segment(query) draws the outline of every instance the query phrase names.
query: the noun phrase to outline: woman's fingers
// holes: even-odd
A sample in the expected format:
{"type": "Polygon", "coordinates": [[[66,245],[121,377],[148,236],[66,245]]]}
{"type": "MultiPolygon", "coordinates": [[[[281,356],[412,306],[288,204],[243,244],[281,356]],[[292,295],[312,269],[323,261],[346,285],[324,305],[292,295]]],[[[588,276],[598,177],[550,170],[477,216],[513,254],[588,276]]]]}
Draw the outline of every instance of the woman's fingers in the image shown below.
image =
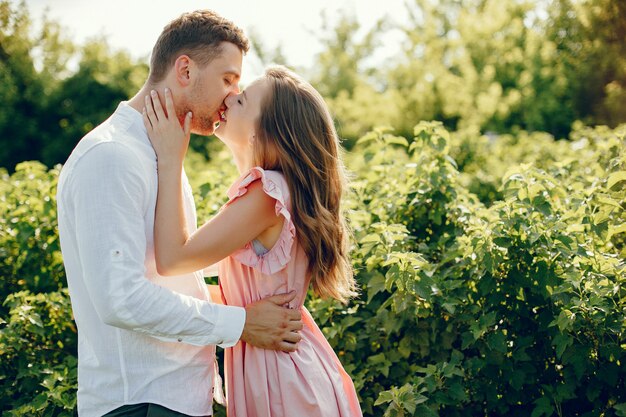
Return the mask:
{"type": "Polygon", "coordinates": [[[174,116],[177,114],[176,113],[171,92],[170,88],[165,88],[164,92],[166,109],[168,116],[174,116]]]}
{"type": "Polygon", "coordinates": [[[185,138],[190,136],[190,132],[192,116],[192,111],[188,112],[185,118],[184,125],[183,129],[184,129],[185,138]]]}
{"type": "Polygon", "coordinates": [[[147,111],[145,105],[142,112],[143,121],[145,126],[148,131],[152,130],[153,127],[151,122],[148,116],[147,111]]]}
{"type": "Polygon", "coordinates": [[[164,111],[157,93],[156,90],[152,90],[151,93],[151,98],[154,108],[154,110],[159,121],[160,120],[167,120],[167,118],[164,111]]]}
{"type": "Polygon", "coordinates": [[[183,121],[182,126],[177,116],[172,94],[170,90],[166,88],[162,96],[164,100],[164,106],[162,105],[158,94],[155,90],[151,90],[145,97],[145,107],[142,114],[144,123],[148,132],[149,137],[158,154],[175,154],[178,152],[171,152],[166,149],[179,150],[186,141],[180,140],[182,134],[184,139],[189,140],[191,127],[192,113],[188,112],[185,116],[183,121]]]}
{"type": "Polygon", "coordinates": [[[158,120],[158,119],[155,113],[152,100],[150,96],[146,94],[145,99],[145,103],[146,113],[149,120],[152,126],[154,127],[154,126],[158,120]]]}

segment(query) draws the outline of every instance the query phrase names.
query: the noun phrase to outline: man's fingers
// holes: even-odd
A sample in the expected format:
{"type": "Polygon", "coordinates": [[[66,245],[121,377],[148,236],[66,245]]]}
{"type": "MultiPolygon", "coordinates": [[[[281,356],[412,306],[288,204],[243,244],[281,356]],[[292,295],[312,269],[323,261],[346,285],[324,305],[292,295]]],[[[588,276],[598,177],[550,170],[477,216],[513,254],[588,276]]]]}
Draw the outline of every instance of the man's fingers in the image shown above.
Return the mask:
{"type": "Polygon", "coordinates": [[[288,322],[286,329],[291,332],[295,332],[299,331],[303,329],[303,326],[302,321],[298,320],[292,320],[288,322]]]}
{"type": "Polygon", "coordinates": [[[301,323],[302,317],[302,315],[300,309],[294,310],[296,309],[289,309],[287,312],[287,318],[292,322],[297,322],[301,323]]]}
{"type": "Polygon", "coordinates": [[[295,344],[299,343],[302,339],[302,337],[299,333],[295,332],[287,332],[287,333],[283,335],[283,342],[287,342],[295,344]]]}
{"type": "Polygon", "coordinates": [[[297,295],[296,291],[291,291],[290,293],[275,295],[267,298],[265,299],[277,305],[282,306],[288,303],[293,300],[296,296],[297,295]]]}
{"type": "Polygon", "coordinates": [[[287,352],[294,352],[297,348],[296,344],[303,340],[299,332],[303,327],[301,309],[292,309],[283,307],[295,298],[297,293],[293,291],[287,294],[281,294],[272,296],[247,305],[246,310],[246,322],[241,336],[241,340],[254,346],[266,349],[279,350],[287,352]]]}
{"type": "Polygon", "coordinates": [[[295,352],[297,349],[297,345],[293,343],[285,342],[280,342],[278,346],[278,350],[280,350],[284,352],[295,352]]]}

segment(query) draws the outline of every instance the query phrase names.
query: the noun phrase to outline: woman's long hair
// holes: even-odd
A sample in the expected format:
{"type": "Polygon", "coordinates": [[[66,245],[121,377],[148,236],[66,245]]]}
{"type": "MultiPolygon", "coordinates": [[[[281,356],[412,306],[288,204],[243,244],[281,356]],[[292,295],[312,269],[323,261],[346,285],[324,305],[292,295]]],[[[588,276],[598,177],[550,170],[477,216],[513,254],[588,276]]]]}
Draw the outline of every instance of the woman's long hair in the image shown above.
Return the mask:
{"type": "Polygon", "coordinates": [[[284,67],[278,66],[267,69],[265,74],[270,86],[270,92],[262,104],[259,125],[256,135],[255,163],[264,168],[282,171],[290,188],[294,222],[297,232],[297,238],[309,260],[309,271],[314,292],[320,297],[332,297],[345,303],[357,293],[349,255],[349,234],[341,205],[342,193],[347,184],[340,156],[339,140],[330,113],[321,95],[308,83],[284,67]]]}

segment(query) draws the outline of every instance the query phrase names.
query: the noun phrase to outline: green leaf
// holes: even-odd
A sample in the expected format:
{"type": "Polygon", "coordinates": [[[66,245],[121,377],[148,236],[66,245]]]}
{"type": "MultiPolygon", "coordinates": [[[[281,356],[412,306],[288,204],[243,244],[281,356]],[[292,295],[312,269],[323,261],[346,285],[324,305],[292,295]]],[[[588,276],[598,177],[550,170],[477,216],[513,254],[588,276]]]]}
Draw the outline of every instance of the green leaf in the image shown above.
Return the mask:
{"type": "Polygon", "coordinates": [[[617,403],[619,404],[615,404],[613,407],[616,411],[616,415],[619,417],[626,417],[626,403],[617,403]]]}
{"type": "Polygon", "coordinates": [[[458,402],[463,402],[467,400],[467,395],[465,390],[462,384],[457,382],[458,383],[455,383],[451,384],[448,390],[450,397],[454,400],[458,402]]]}
{"type": "Polygon", "coordinates": [[[501,247],[506,248],[510,247],[511,243],[511,239],[507,237],[498,237],[493,239],[493,242],[497,245],[501,247]]]}
{"type": "Polygon", "coordinates": [[[622,224],[615,226],[613,226],[613,225],[609,227],[609,231],[608,235],[607,240],[611,238],[613,236],[617,234],[624,233],[626,232],[626,222],[622,224]]]}
{"type": "Polygon", "coordinates": [[[495,333],[490,334],[487,338],[487,343],[489,347],[497,352],[506,353],[508,349],[507,347],[505,335],[502,332],[498,331],[495,333]]]}
{"type": "Polygon", "coordinates": [[[375,405],[380,405],[386,403],[392,402],[393,400],[393,395],[391,391],[381,391],[379,395],[374,404],[375,405]]]}
{"type": "Polygon", "coordinates": [[[619,172],[612,173],[607,179],[607,188],[611,188],[618,183],[624,181],[626,181],[626,171],[617,171],[619,172]]]}
{"type": "Polygon", "coordinates": [[[380,235],[378,234],[369,234],[367,235],[358,241],[362,244],[365,243],[378,243],[382,241],[382,239],[380,235]]]}
{"type": "Polygon", "coordinates": [[[561,311],[557,319],[553,320],[550,324],[550,326],[558,325],[559,331],[564,332],[572,327],[574,321],[576,316],[569,310],[566,309],[561,311]]]}
{"type": "Polygon", "coordinates": [[[380,292],[385,291],[385,284],[386,278],[382,275],[380,273],[376,273],[376,275],[370,279],[367,285],[368,289],[368,303],[370,303],[374,296],[380,292]]]}
{"type": "Polygon", "coordinates": [[[363,136],[358,139],[356,143],[358,144],[362,144],[378,140],[379,136],[374,132],[370,131],[363,136]]]}
{"type": "Polygon", "coordinates": [[[436,139],[435,148],[437,151],[442,152],[445,148],[447,144],[447,142],[445,138],[441,137],[437,137],[436,139]]]}
{"type": "Polygon", "coordinates": [[[406,138],[400,136],[386,135],[382,138],[386,144],[394,144],[401,145],[405,147],[406,147],[410,146],[406,138]]]}
{"type": "Polygon", "coordinates": [[[534,183],[529,186],[527,191],[529,199],[532,200],[540,194],[538,193],[540,193],[545,190],[545,187],[538,183],[534,183]]]}
{"type": "Polygon", "coordinates": [[[458,170],[458,165],[456,161],[450,156],[446,154],[444,157],[454,168],[458,170]]]}
{"type": "Polygon", "coordinates": [[[411,338],[406,336],[401,339],[401,340],[398,346],[398,351],[404,358],[408,358],[411,355],[412,351],[411,346],[412,348],[411,338]]]}
{"type": "Polygon", "coordinates": [[[44,326],[43,322],[42,322],[41,318],[38,314],[34,313],[34,314],[28,316],[28,319],[30,323],[38,327],[43,328],[44,326]]]}
{"type": "Polygon", "coordinates": [[[446,302],[448,303],[443,303],[442,306],[448,313],[453,314],[455,313],[456,309],[457,302],[446,302]]]}
{"type": "Polygon", "coordinates": [[[559,333],[553,340],[553,344],[555,348],[557,356],[557,359],[561,359],[564,352],[573,342],[573,338],[569,334],[559,333]]]}
{"type": "Polygon", "coordinates": [[[551,401],[548,397],[545,396],[540,398],[534,402],[536,405],[531,414],[531,417],[542,417],[540,416],[550,417],[554,414],[554,407],[551,401]]]}
{"type": "Polygon", "coordinates": [[[619,202],[615,200],[609,196],[605,195],[598,195],[597,198],[598,202],[603,203],[603,204],[619,209],[620,211],[622,207],[619,202]]]}
{"type": "Polygon", "coordinates": [[[415,416],[424,417],[439,417],[438,413],[427,406],[423,404],[417,407],[415,411],[415,416]]]}
{"type": "Polygon", "coordinates": [[[555,240],[560,242],[564,245],[566,249],[575,250],[576,248],[576,241],[570,237],[564,235],[560,235],[555,238],[555,240]]]}
{"type": "Polygon", "coordinates": [[[517,370],[514,370],[510,378],[510,383],[513,388],[517,391],[521,389],[524,384],[526,373],[519,369],[515,369],[517,370]]]}
{"type": "Polygon", "coordinates": [[[35,410],[39,410],[43,409],[46,404],[48,400],[46,393],[42,393],[38,395],[32,400],[31,405],[34,409],[35,410]]]}
{"type": "Polygon", "coordinates": [[[592,402],[594,402],[599,396],[602,390],[602,385],[600,384],[589,384],[588,386],[587,384],[586,394],[587,398],[592,402]]]}

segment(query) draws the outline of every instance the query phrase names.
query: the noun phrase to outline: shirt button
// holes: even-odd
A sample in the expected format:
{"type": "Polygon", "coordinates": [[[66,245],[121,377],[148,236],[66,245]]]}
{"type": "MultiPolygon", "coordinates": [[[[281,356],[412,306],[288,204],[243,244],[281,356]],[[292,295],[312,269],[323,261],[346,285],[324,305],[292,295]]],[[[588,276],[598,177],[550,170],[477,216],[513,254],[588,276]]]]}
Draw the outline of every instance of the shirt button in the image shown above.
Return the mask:
{"type": "Polygon", "coordinates": [[[178,338],[177,340],[178,342],[182,342],[183,339],[182,338],[178,338]]]}

